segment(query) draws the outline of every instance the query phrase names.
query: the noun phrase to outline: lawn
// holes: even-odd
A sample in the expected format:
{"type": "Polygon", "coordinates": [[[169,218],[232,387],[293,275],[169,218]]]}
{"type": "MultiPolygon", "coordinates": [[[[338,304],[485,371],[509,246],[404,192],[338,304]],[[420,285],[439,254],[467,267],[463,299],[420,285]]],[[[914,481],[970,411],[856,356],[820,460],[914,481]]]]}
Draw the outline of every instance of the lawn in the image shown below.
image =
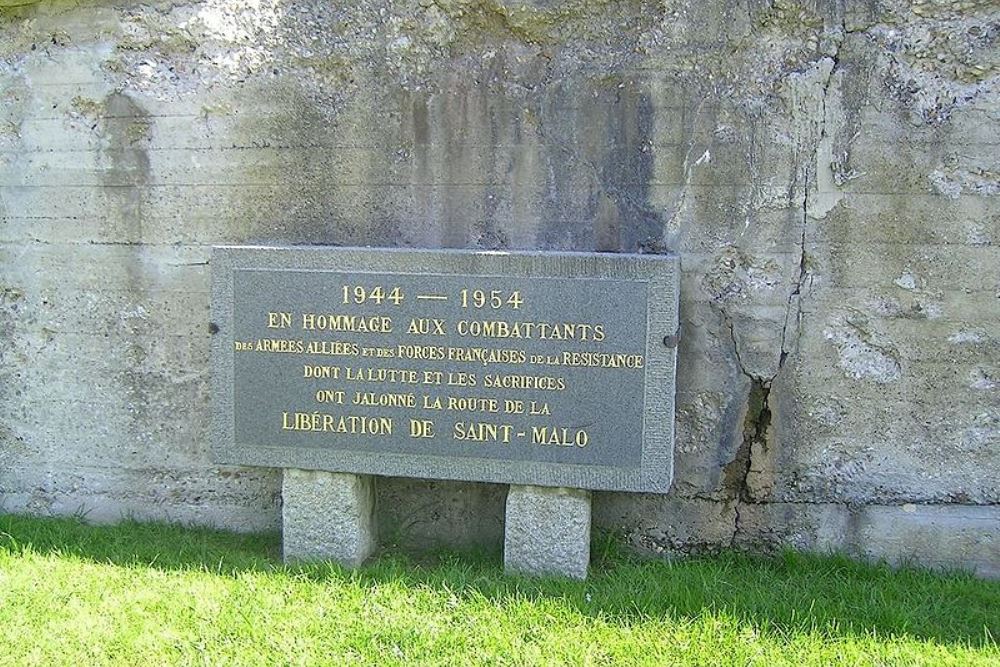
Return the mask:
{"type": "Polygon", "coordinates": [[[842,558],[787,553],[775,559],[732,554],[668,561],[641,561],[606,539],[597,545],[588,582],[503,577],[498,554],[442,554],[418,559],[391,552],[353,573],[329,564],[287,567],[279,563],[276,535],[240,535],[161,524],[127,523],[112,527],[93,527],[77,521],[0,515],[0,665],[90,665],[471,664],[826,665],[830,664],[949,665],[1000,665],[1000,582],[985,582],[964,574],[939,575],[920,570],[861,564],[842,558]]]}

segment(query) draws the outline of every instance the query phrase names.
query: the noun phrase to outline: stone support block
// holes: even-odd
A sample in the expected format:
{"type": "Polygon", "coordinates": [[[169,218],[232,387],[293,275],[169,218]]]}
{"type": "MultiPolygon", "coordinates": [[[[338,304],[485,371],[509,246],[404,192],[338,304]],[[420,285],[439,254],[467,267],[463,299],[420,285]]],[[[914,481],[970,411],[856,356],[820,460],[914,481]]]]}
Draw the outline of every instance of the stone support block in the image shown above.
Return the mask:
{"type": "Polygon", "coordinates": [[[285,561],[334,560],[347,567],[358,567],[375,549],[374,496],[374,480],[371,476],[296,469],[284,469],[282,491],[282,533],[283,557],[285,561]]]}
{"type": "Polygon", "coordinates": [[[558,575],[579,579],[586,578],[590,554],[591,492],[578,489],[511,485],[507,496],[504,545],[504,567],[507,572],[534,575],[558,575]]]}

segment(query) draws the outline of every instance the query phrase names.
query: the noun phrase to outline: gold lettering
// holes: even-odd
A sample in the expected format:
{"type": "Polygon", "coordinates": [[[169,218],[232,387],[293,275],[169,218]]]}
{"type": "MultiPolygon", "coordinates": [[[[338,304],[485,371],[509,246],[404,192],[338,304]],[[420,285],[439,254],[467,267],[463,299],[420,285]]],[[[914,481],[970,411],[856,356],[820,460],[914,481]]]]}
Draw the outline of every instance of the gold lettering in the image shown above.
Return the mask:
{"type": "Polygon", "coordinates": [[[461,372],[457,373],[449,372],[447,375],[447,386],[472,387],[477,386],[477,378],[475,374],[463,373],[461,372]]]}
{"type": "Polygon", "coordinates": [[[310,331],[327,331],[361,333],[392,333],[392,318],[385,316],[373,316],[367,317],[355,315],[302,313],[302,329],[310,331]]]}
{"type": "Polygon", "coordinates": [[[459,397],[447,396],[447,409],[453,411],[471,412],[474,411],[491,412],[492,413],[499,412],[499,403],[498,399],[477,397],[459,397]]]}
{"type": "Polygon", "coordinates": [[[343,404],[345,391],[341,390],[332,390],[320,389],[315,392],[314,397],[317,403],[326,403],[343,404]]]}
{"type": "Polygon", "coordinates": [[[279,312],[268,312],[268,319],[267,328],[287,328],[291,327],[292,320],[291,313],[279,312]]]}
{"type": "Polygon", "coordinates": [[[339,379],[340,371],[340,366],[303,365],[303,378],[328,379],[339,379]]]}
{"type": "Polygon", "coordinates": [[[422,335],[445,335],[446,333],[444,320],[435,318],[412,318],[407,329],[407,334],[422,335]]]}
{"type": "Polygon", "coordinates": [[[544,362],[549,365],[558,365],[583,367],[640,369],[644,368],[644,356],[640,354],[577,352],[565,351],[558,355],[548,355],[544,362]]]}
{"type": "Polygon", "coordinates": [[[355,392],[352,402],[355,405],[366,406],[389,407],[399,407],[412,408],[416,407],[416,399],[414,394],[410,393],[385,393],[363,392],[355,392]]]}
{"type": "Polygon", "coordinates": [[[441,346],[400,345],[398,345],[396,349],[398,359],[439,361],[445,359],[445,348],[441,346]]]}
{"type": "Polygon", "coordinates": [[[254,346],[254,351],[272,353],[302,353],[305,349],[302,341],[295,340],[275,339],[258,339],[254,346]]]}
{"type": "Polygon", "coordinates": [[[500,442],[506,444],[510,443],[513,426],[509,424],[497,424],[486,422],[468,422],[458,421],[453,427],[453,438],[460,441],[483,442],[500,442]]]}
{"type": "Polygon", "coordinates": [[[531,427],[532,444],[583,448],[589,444],[589,435],[585,429],[572,429],[561,427],[545,426],[537,427],[531,427]]]}
{"type": "Polygon", "coordinates": [[[376,368],[359,368],[345,367],[345,379],[351,381],[381,383],[386,383],[415,384],[419,383],[419,371],[408,369],[376,368]]]}
{"type": "Polygon", "coordinates": [[[524,364],[527,360],[527,355],[523,350],[471,347],[447,347],[447,360],[481,364],[485,366],[498,363],[507,364],[524,364]]]}
{"type": "Polygon", "coordinates": [[[520,400],[516,400],[504,399],[504,412],[510,414],[524,414],[524,402],[520,400]]]}
{"type": "Polygon", "coordinates": [[[368,435],[385,436],[392,435],[393,427],[393,419],[389,417],[374,417],[351,415],[336,416],[327,413],[313,412],[282,412],[282,430],[313,432],[329,432],[356,435],[368,435]]]}
{"type": "Polygon", "coordinates": [[[489,388],[523,390],[562,391],[566,389],[566,380],[562,377],[523,375],[502,375],[488,374],[483,377],[482,387],[489,388]]]}
{"type": "Polygon", "coordinates": [[[417,438],[434,438],[433,426],[433,422],[429,420],[418,420],[410,419],[410,437],[417,438]]]}
{"type": "Polygon", "coordinates": [[[529,406],[529,415],[551,415],[551,411],[547,402],[542,402],[530,401],[529,406]]]}
{"type": "Polygon", "coordinates": [[[330,356],[358,356],[359,350],[357,343],[339,341],[310,341],[306,349],[306,353],[310,354],[330,356]]]}
{"type": "Polygon", "coordinates": [[[520,339],[557,340],[559,341],[572,340],[584,342],[601,341],[605,340],[604,326],[600,324],[565,322],[508,321],[504,320],[468,320],[464,319],[457,322],[456,331],[459,336],[475,338],[520,339]]]}

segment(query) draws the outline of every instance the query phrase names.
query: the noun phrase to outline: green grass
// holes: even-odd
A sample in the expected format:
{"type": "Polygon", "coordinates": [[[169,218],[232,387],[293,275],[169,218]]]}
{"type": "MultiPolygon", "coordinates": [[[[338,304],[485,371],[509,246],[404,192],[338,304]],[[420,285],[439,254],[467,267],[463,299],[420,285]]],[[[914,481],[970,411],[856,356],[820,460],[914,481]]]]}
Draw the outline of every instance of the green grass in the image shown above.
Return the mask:
{"type": "Polygon", "coordinates": [[[642,562],[607,540],[597,546],[590,579],[585,583],[503,577],[497,554],[439,555],[418,560],[389,552],[359,571],[349,572],[329,564],[287,567],[278,563],[278,538],[273,535],[237,535],[170,525],[130,523],[99,528],[74,521],[0,515],[0,665],[90,665],[231,664],[504,664],[797,665],[858,664],[893,665],[1000,665],[1000,584],[957,573],[947,575],[792,553],[770,559],[731,554],[672,562],[642,562]]]}

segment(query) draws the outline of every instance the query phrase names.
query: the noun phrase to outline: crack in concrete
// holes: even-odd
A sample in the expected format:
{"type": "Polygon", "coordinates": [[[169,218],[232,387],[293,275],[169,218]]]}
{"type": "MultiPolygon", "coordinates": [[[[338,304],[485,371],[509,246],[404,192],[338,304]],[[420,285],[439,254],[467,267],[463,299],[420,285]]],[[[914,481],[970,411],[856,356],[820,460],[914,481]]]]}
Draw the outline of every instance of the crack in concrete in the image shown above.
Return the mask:
{"type": "MultiPolygon", "coordinates": [[[[729,331],[737,364],[742,374],[750,380],[751,384],[746,401],[746,411],[743,423],[743,439],[733,459],[723,467],[723,486],[734,503],[734,520],[730,546],[735,542],[741,530],[741,505],[746,504],[761,504],[765,500],[756,496],[751,482],[755,451],[766,451],[769,445],[768,438],[772,417],[772,411],[769,403],[771,386],[784,367],[792,348],[789,330],[794,318],[794,338],[796,344],[801,334],[804,292],[811,288],[812,282],[807,250],[810,207],[812,203],[810,188],[818,187],[818,179],[810,178],[812,170],[819,170],[823,143],[828,139],[827,118],[827,101],[835,74],[839,66],[839,50],[843,37],[835,42],[835,49],[830,58],[832,66],[822,82],[819,131],[812,147],[813,161],[804,169],[797,274],[793,279],[786,305],[785,315],[780,337],[779,360],[775,373],[768,377],[757,376],[748,371],[742,359],[732,319],[723,310],[722,314],[729,331]]],[[[842,16],[841,35],[846,30],[842,16]]]]}
{"type": "Polygon", "coordinates": [[[769,405],[771,383],[777,374],[766,379],[748,372],[742,360],[732,320],[723,309],[721,312],[729,331],[737,364],[741,373],[749,379],[751,384],[747,397],[746,412],[743,421],[743,439],[732,460],[722,467],[722,481],[721,486],[726,496],[733,502],[734,518],[733,527],[729,539],[730,547],[734,544],[740,531],[741,521],[741,505],[746,504],[756,504],[760,501],[754,494],[749,479],[754,466],[753,458],[755,446],[764,450],[768,447],[767,438],[771,420],[771,411],[769,405]]]}
{"type": "MultiPolygon", "coordinates": [[[[795,278],[787,300],[785,316],[780,338],[780,353],[777,371],[770,379],[774,379],[784,366],[790,353],[790,346],[788,333],[794,311],[795,329],[795,340],[797,341],[801,333],[803,310],[803,293],[807,280],[810,288],[812,283],[812,277],[809,270],[807,246],[808,240],[809,212],[812,204],[810,187],[819,187],[818,179],[810,179],[810,171],[807,167],[804,173],[801,224],[799,248],[798,274],[795,278]]],[[[834,53],[829,57],[833,64],[829,72],[822,82],[820,130],[813,149],[812,168],[819,170],[822,145],[828,137],[827,122],[827,102],[831,86],[839,65],[839,52],[840,42],[838,41],[834,53]]]]}
{"type": "Polygon", "coordinates": [[[743,422],[743,439],[733,459],[723,467],[722,486],[733,503],[734,517],[733,528],[729,541],[732,546],[740,532],[742,519],[741,508],[743,504],[761,504],[764,500],[758,497],[751,483],[751,475],[754,469],[754,459],[755,451],[766,451],[769,445],[768,440],[772,414],[769,402],[771,386],[770,380],[749,376],[751,380],[751,386],[748,393],[746,413],[743,422]]]}
{"type": "Polygon", "coordinates": [[[803,313],[802,302],[803,298],[802,291],[808,276],[811,285],[812,278],[809,274],[806,247],[807,243],[808,213],[809,198],[808,191],[810,184],[807,172],[804,181],[804,194],[802,208],[802,218],[799,245],[798,275],[793,281],[793,285],[787,300],[784,320],[780,337],[779,360],[775,374],[769,379],[773,381],[782,370],[790,353],[788,339],[788,331],[793,311],[795,315],[795,336],[796,342],[801,334],[802,317],[803,313]]]}
{"type": "Polygon", "coordinates": [[[719,310],[729,331],[731,341],[733,346],[734,354],[737,364],[741,373],[752,381],[756,378],[748,372],[742,359],[737,338],[736,339],[734,324],[732,320],[721,306],[719,310]]]}

